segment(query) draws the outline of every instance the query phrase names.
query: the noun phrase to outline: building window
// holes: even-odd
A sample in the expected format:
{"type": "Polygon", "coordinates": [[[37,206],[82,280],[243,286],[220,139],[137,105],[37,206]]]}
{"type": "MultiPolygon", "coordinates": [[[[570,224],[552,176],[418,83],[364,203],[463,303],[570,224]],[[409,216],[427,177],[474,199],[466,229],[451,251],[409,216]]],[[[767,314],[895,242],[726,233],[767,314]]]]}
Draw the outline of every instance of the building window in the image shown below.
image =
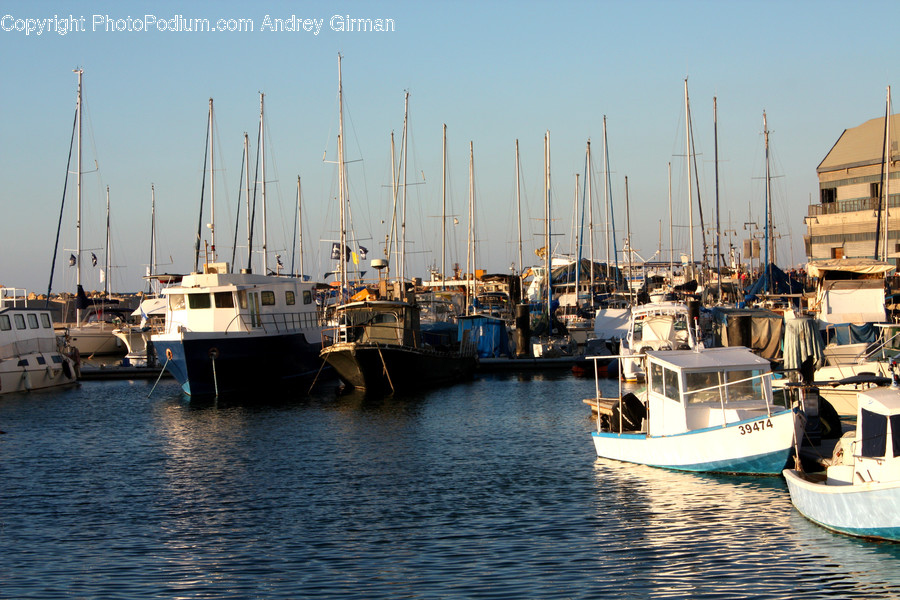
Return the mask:
{"type": "Polygon", "coordinates": [[[822,204],[831,203],[835,203],[837,197],[836,188],[824,188],[820,190],[821,202],[822,204]]]}
{"type": "Polygon", "coordinates": [[[260,295],[261,299],[261,304],[264,306],[275,306],[275,295],[273,291],[262,291],[260,295]]]}
{"type": "Polygon", "coordinates": [[[843,247],[839,247],[835,248],[831,248],[831,258],[836,259],[844,258],[843,257],[843,247]]]}

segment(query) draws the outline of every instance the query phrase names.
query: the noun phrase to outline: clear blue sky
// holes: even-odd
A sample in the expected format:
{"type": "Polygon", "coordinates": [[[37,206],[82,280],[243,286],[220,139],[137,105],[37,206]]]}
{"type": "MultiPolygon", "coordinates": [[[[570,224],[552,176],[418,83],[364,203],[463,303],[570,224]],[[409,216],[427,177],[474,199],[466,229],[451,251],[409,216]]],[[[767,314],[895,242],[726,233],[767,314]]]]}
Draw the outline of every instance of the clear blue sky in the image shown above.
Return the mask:
{"type": "MultiPolygon", "coordinates": [[[[105,186],[111,188],[113,291],[139,291],[149,254],[151,184],[155,185],[160,271],[187,272],[193,265],[209,97],[216,101],[217,237],[220,255],[230,257],[240,174],[243,132],[249,132],[255,160],[260,90],[266,94],[269,248],[290,266],[297,175],[302,176],[306,272],[317,278],[330,269],[330,241],[337,237],[336,170],[334,164],[337,129],[337,55],[343,53],[347,152],[354,226],[373,258],[386,234],[390,202],[390,132],[402,132],[404,90],[410,91],[410,183],[408,227],[410,274],[427,277],[427,267],[440,261],[441,127],[447,123],[451,209],[460,222],[450,233],[448,263],[464,262],[470,140],[474,145],[479,268],[505,273],[516,260],[515,140],[520,142],[525,263],[535,262],[542,215],[543,135],[550,130],[553,210],[554,250],[570,253],[575,175],[584,171],[586,141],[592,139],[597,228],[602,230],[602,120],[607,115],[610,169],[619,249],[625,234],[625,176],[628,180],[634,246],[645,259],[668,247],[667,163],[671,161],[676,249],[688,252],[683,86],[688,76],[704,218],[710,225],[715,195],[712,96],[718,97],[719,193],[723,228],[738,231],[724,242],[741,243],[744,221],[763,221],[765,165],[761,114],[768,113],[779,265],[803,264],[804,213],[817,194],[815,168],[844,130],[883,114],[886,90],[894,78],[898,42],[890,23],[897,10],[892,2],[635,1],[631,2],[280,2],[239,3],[0,2],[0,164],[4,217],[1,221],[0,283],[41,293],[47,289],[75,105],[76,67],[84,68],[85,144],[84,207],[85,287],[100,290],[98,269],[89,267],[91,250],[104,262],[105,186]],[[253,21],[253,32],[105,31],[106,18],[171,21],[177,17],[253,21]],[[336,32],[329,26],[332,16],[394,20],[394,32],[336,32]],[[28,19],[41,19],[83,16],[85,32],[18,32],[28,19]],[[261,31],[267,17],[323,20],[319,33],[261,31]]],[[[74,245],[74,177],[70,181],[53,291],[72,291],[75,277],[67,262],[74,245]]],[[[595,255],[603,259],[606,245],[598,232],[595,255]]]]}

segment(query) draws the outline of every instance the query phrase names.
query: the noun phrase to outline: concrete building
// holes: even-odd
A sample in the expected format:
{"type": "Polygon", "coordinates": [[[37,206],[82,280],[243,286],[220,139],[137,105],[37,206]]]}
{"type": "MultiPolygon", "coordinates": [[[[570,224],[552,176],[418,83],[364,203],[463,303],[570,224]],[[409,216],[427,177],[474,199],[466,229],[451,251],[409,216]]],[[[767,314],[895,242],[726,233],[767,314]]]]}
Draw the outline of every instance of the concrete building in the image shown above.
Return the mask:
{"type": "MultiPolygon", "coordinates": [[[[891,141],[891,159],[887,165],[884,160],[885,118],[879,117],[844,131],[817,169],[819,184],[819,203],[809,206],[805,242],[807,256],[814,260],[846,257],[884,259],[884,227],[887,222],[887,261],[896,266],[900,251],[900,176],[900,153],[897,141],[891,141]],[[883,187],[886,176],[885,166],[889,175],[888,212],[880,210],[884,201],[883,187]],[[878,256],[876,256],[876,231],[878,239],[878,256]]],[[[892,140],[900,139],[900,114],[890,117],[890,136],[892,140]]]]}

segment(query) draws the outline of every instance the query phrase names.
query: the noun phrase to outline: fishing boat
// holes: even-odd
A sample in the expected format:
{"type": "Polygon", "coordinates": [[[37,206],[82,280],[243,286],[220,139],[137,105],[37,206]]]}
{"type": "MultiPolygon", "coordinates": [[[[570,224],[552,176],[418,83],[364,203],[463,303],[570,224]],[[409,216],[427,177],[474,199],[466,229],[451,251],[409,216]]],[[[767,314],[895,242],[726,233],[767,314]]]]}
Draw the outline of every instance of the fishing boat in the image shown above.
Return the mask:
{"type": "Polygon", "coordinates": [[[63,340],[54,331],[50,309],[39,309],[27,306],[25,291],[12,288],[0,288],[0,394],[28,391],[65,386],[76,382],[78,371],[78,362],[72,357],[78,355],[65,346],[63,340]]]}
{"type": "Polygon", "coordinates": [[[648,351],[649,376],[647,388],[639,396],[633,393],[622,393],[621,382],[619,399],[601,398],[597,381],[595,398],[586,400],[598,414],[598,429],[591,434],[599,457],[677,470],[745,474],[779,474],[785,466],[794,445],[795,433],[794,411],[789,407],[776,405],[772,390],[770,363],[742,346],[691,350],[648,351]]]}
{"type": "Polygon", "coordinates": [[[678,302],[662,302],[635,306],[630,310],[627,334],[621,338],[620,346],[622,377],[626,382],[643,381],[646,377],[643,361],[648,351],[677,350],[691,349],[698,345],[687,304],[678,302]]]}
{"type": "MultiPolygon", "coordinates": [[[[400,258],[399,277],[391,281],[387,275],[382,278],[381,273],[390,267],[387,260],[373,259],[370,264],[380,273],[377,284],[364,286],[347,299],[350,289],[347,272],[348,253],[342,252],[340,248],[346,248],[347,236],[345,212],[347,200],[343,139],[343,92],[339,57],[339,107],[338,161],[340,188],[340,241],[334,258],[339,261],[340,302],[334,307],[333,327],[324,332],[321,358],[333,368],[346,387],[364,391],[368,394],[389,394],[458,382],[473,375],[476,361],[474,349],[470,343],[457,344],[452,350],[424,344],[420,321],[420,308],[415,299],[415,287],[403,279],[405,239],[401,239],[398,254],[400,258]]],[[[396,206],[397,192],[394,188],[396,206]]]]}
{"type": "Polygon", "coordinates": [[[808,519],[830,530],[854,536],[900,541],[900,392],[895,364],[892,385],[858,392],[856,429],[841,439],[835,453],[837,458],[823,473],[809,473],[796,469],[785,469],[783,472],[794,507],[808,519]]]}

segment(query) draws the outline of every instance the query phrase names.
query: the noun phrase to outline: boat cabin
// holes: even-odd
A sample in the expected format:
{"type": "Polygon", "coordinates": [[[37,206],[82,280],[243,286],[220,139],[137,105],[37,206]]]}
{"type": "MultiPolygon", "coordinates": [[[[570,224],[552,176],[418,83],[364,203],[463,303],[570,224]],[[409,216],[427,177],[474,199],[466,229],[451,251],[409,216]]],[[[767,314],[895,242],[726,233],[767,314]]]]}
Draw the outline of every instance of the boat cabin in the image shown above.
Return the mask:
{"type": "Polygon", "coordinates": [[[180,330],[198,332],[217,332],[288,331],[296,329],[316,327],[319,319],[313,283],[287,277],[275,282],[272,277],[246,273],[233,274],[225,273],[197,273],[185,276],[180,285],[165,288],[161,293],[167,297],[166,333],[173,333],[180,330]]]}
{"type": "Polygon", "coordinates": [[[771,413],[775,411],[771,380],[771,364],[745,347],[708,348],[702,351],[651,351],[647,353],[649,369],[647,396],[647,408],[649,423],[648,433],[652,436],[673,435],[727,424],[771,413]]]}
{"type": "Polygon", "coordinates": [[[839,485],[862,484],[870,482],[883,482],[900,480],[900,393],[895,386],[875,388],[858,393],[857,423],[854,437],[841,439],[844,446],[843,460],[841,464],[829,466],[827,470],[828,485],[839,485]]]}
{"type": "Polygon", "coordinates": [[[340,307],[336,314],[338,323],[336,342],[358,342],[417,347],[421,346],[419,314],[419,306],[403,301],[385,300],[375,300],[349,303],[340,307]]]}

